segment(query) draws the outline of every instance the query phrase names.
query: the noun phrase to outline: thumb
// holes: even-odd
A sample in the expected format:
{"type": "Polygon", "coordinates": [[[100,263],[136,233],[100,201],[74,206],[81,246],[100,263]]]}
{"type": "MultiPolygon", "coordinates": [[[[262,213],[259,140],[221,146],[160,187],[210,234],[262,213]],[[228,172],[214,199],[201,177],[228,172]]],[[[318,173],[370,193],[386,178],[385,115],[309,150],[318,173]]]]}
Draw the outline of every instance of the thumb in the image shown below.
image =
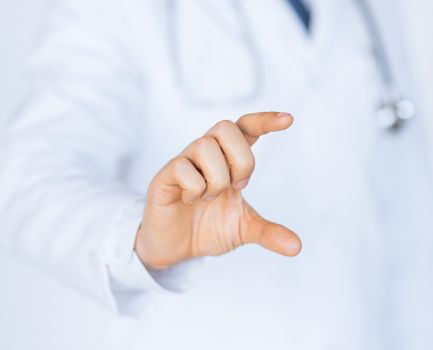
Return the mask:
{"type": "Polygon", "coordinates": [[[302,244],[300,238],[295,233],[284,226],[267,220],[262,217],[251,207],[248,205],[248,223],[246,226],[246,243],[256,243],[269,250],[285,256],[294,256],[298,255],[302,248],[302,244]]]}

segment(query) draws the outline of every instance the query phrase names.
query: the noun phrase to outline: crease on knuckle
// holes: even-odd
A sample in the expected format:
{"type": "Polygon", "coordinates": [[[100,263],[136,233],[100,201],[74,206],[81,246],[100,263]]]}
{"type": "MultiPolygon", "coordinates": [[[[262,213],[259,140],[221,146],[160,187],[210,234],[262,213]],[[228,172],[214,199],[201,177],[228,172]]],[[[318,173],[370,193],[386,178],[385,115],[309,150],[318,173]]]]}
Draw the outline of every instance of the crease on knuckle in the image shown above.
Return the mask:
{"type": "Polygon", "coordinates": [[[215,128],[216,131],[225,131],[225,130],[233,128],[235,125],[232,121],[227,119],[228,120],[222,120],[217,123],[214,128],[215,128]]]}
{"type": "Polygon", "coordinates": [[[230,180],[229,179],[225,179],[223,180],[219,180],[211,182],[208,187],[208,192],[214,194],[220,193],[229,188],[230,184],[230,180]]]}
{"type": "Polygon", "coordinates": [[[216,140],[211,136],[205,135],[196,140],[195,145],[198,150],[198,152],[202,152],[202,151],[207,149],[207,148],[211,147],[216,144],[216,140]]]}
{"type": "Polygon", "coordinates": [[[232,166],[235,170],[235,171],[239,172],[243,174],[251,175],[253,172],[255,168],[255,160],[254,156],[250,156],[252,157],[248,157],[248,159],[245,159],[237,163],[232,165],[232,166]]]}
{"type": "Polygon", "coordinates": [[[187,159],[179,157],[177,157],[172,160],[172,162],[173,166],[176,172],[181,171],[187,167],[189,162],[187,159]]]}
{"type": "Polygon", "coordinates": [[[194,194],[198,194],[203,193],[206,189],[206,183],[203,181],[196,181],[195,183],[191,184],[190,189],[189,187],[188,191],[194,194]]]}

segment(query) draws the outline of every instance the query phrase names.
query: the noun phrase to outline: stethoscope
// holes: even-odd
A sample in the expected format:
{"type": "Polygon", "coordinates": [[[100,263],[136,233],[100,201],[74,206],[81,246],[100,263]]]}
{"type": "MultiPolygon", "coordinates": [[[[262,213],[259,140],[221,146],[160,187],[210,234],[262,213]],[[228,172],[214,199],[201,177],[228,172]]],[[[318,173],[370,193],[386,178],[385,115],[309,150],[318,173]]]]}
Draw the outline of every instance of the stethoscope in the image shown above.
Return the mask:
{"type": "MultiPolygon", "coordinates": [[[[232,0],[231,3],[240,24],[238,35],[235,39],[242,43],[249,52],[253,61],[254,73],[254,83],[251,90],[242,95],[222,100],[217,100],[204,97],[189,84],[182,68],[177,32],[176,0],[167,0],[167,12],[169,16],[167,20],[168,47],[171,54],[174,74],[178,85],[188,100],[204,107],[211,107],[222,103],[227,104],[246,102],[258,96],[264,79],[264,72],[260,52],[251,33],[251,26],[243,9],[240,1],[232,0]]],[[[402,95],[394,76],[379,27],[373,12],[366,0],[354,0],[357,5],[366,25],[372,44],[373,54],[381,81],[381,95],[377,110],[377,124],[382,129],[390,131],[398,131],[409,120],[415,116],[415,106],[413,102],[402,95]]],[[[223,27],[225,26],[224,20],[214,14],[210,13],[211,17],[223,27]]],[[[212,12],[212,9],[205,6],[203,1],[204,10],[212,12]]]]}
{"type": "Polygon", "coordinates": [[[414,117],[415,113],[415,106],[413,102],[402,95],[398,86],[391,68],[391,64],[386,51],[382,36],[373,12],[366,0],[355,0],[356,3],[364,20],[372,42],[373,53],[381,80],[382,90],[380,103],[377,110],[377,122],[379,127],[386,130],[393,131],[399,130],[406,122],[414,117]]]}

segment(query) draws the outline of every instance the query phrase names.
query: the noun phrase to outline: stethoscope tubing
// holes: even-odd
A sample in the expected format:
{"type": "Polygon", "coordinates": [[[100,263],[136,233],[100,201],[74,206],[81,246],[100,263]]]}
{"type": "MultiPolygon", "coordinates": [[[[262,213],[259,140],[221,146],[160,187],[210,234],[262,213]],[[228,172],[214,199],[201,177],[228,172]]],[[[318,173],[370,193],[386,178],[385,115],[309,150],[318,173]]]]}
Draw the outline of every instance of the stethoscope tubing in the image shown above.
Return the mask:
{"type": "MultiPolygon", "coordinates": [[[[232,6],[238,17],[241,29],[237,39],[250,51],[251,63],[254,68],[254,83],[251,90],[243,95],[223,100],[219,100],[200,97],[200,95],[189,83],[183,71],[178,36],[177,0],[167,0],[167,8],[168,18],[167,23],[168,47],[171,57],[174,77],[179,88],[189,101],[204,107],[211,107],[215,105],[245,103],[259,96],[264,78],[264,72],[262,58],[258,47],[252,35],[252,26],[247,17],[240,1],[234,0],[231,1],[232,6]]],[[[380,104],[378,108],[378,116],[383,115],[383,111],[387,111],[389,121],[381,125],[384,129],[395,130],[399,128],[405,120],[409,119],[413,116],[414,112],[413,104],[409,101],[402,98],[393,73],[391,68],[391,64],[377,20],[371,7],[367,0],[354,0],[364,21],[366,28],[371,39],[372,51],[381,81],[382,89],[382,93],[380,104]],[[405,116],[400,115],[399,111],[402,104],[409,105],[413,111],[405,116]]],[[[224,26],[224,23],[219,24],[224,26]]]]}

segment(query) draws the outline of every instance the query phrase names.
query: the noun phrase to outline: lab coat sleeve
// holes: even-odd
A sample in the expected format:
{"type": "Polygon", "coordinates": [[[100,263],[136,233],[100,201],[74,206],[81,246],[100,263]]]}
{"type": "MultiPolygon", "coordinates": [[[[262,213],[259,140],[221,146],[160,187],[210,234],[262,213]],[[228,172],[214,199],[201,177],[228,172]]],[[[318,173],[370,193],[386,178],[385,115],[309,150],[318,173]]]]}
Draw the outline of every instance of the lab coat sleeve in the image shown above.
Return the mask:
{"type": "Polygon", "coordinates": [[[127,313],[132,300],[141,300],[146,303],[162,291],[183,289],[176,285],[176,278],[183,282],[186,268],[179,266],[159,274],[145,269],[133,252],[135,236],[141,220],[145,202],[145,192],[131,189],[122,179],[136,152],[136,140],[146,135],[140,134],[144,117],[136,112],[145,113],[145,95],[141,75],[136,64],[127,28],[122,17],[121,2],[96,0],[70,0],[59,2],[49,17],[45,34],[30,62],[29,79],[32,86],[30,94],[21,110],[4,125],[0,132],[0,246],[1,250],[42,269],[77,290],[95,299],[116,312],[127,313]]]}

